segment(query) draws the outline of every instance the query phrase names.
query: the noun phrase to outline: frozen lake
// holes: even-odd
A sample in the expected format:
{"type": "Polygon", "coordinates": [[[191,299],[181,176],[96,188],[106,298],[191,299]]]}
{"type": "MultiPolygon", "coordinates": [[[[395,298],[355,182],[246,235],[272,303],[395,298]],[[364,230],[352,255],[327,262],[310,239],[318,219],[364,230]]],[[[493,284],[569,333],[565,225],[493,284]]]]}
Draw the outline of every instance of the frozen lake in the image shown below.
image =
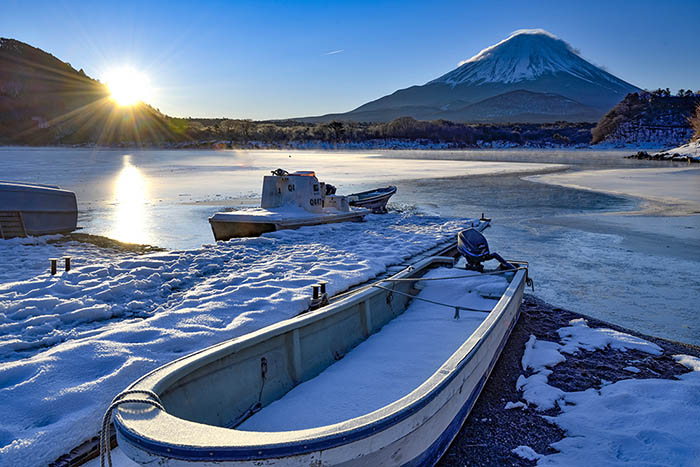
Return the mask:
{"type": "Polygon", "coordinates": [[[697,168],[654,174],[656,201],[642,202],[627,195],[604,194],[591,189],[610,191],[611,174],[627,169],[656,166],[622,159],[622,152],[566,151],[382,151],[368,153],[260,151],[149,151],[0,148],[0,179],[58,184],[78,194],[82,232],[165,247],[169,251],[139,256],[78,243],[47,244],[48,238],[0,240],[0,406],[6,409],[0,424],[0,457],[10,465],[47,464],[97,433],[101,415],[113,396],[148,371],[185,354],[293,316],[308,307],[310,285],[325,279],[332,294],[367,280],[391,266],[455,235],[468,218],[485,213],[494,223],[486,232],[493,250],[508,258],[529,260],[537,294],[548,302],[654,335],[700,344],[700,322],[695,318],[700,288],[699,216],[660,217],[667,202],[660,179],[665,177],[673,195],[688,198],[673,209],[681,213],[696,204],[683,191],[696,186],[697,168]],[[257,203],[262,175],[278,167],[293,170],[311,169],[343,193],[390,184],[399,186],[387,215],[369,215],[366,222],[307,227],[215,244],[206,218],[218,210],[257,203]],[[73,256],[73,270],[54,276],[47,274],[48,257],[73,256]],[[615,212],[644,209],[644,215],[620,215],[615,212]],[[561,178],[583,190],[556,185],[561,178]],[[595,175],[607,168],[605,178],[595,175]]]}
{"type": "Polygon", "coordinates": [[[509,257],[530,261],[538,295],[552,303],[644,332],[687,342],[700,343],[700,323],[695,319],[696,301],[700,296],[700,281],[690,271],[700,271],[698,252],[683,252],[682,242],[698,237],[698,216],[633,218],[601,215],[606,213],[636,209],[638,203],[634,199],[524,180],[525,175],[561,170],[567,166],[580,170],[651,167],[655,165],[621,158],[628,151],[548,150],[406,151],[341,152],[329,151],[151,151],[64,149],[1,148],[2,179],[58,184],[77,193],[80,211],[79,224],[85,232],[131,242],[151,244],[171,249],[191,249],[214,241],[207,218],[218,210],[257,203],[263,175],[280,166],[288,170],[315,170],[320,179],[336,185],[340,194],[391,184],[399,186],[391,205],[396,209],[419,214],[456,218],[479,216],[483,212],[493,219],[493,227],[486,232],[493,249],[509,257]],[[662,247],[650,236],[663,225],[662,247]]]}

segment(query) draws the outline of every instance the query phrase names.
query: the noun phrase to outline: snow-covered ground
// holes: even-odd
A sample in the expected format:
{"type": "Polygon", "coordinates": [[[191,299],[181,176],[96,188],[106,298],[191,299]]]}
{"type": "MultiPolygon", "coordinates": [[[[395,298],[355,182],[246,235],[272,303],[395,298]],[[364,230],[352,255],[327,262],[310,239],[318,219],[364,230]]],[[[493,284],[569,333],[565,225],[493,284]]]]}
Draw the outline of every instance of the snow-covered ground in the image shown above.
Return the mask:
{"type": "MultiPolygon", "coordinates": [[[[631,349],[659,356],[663,350],[655,344],[631,335],[605,328],[590,328],[584,319],[575,319],[566,327],[559,329],[560,342],[538,340],[531,335],[522,358],[522,366],[531,376],[521,375],[516,383],[526,404],[538,411],[544,411],[557,407],[562,411],[557,416],[542,416],[547,422],[557,425],[566,432],[564,438],[550,445],[559,452],[548,455],[539,454],[528,446],[518,446],[513,452],[524,459],[537,460],[537,465],[583,466],[596,465],[643,465],[666,466],[697,465],[700,458],[700,358],[684,355],[675,355],[674,360],[692,370],[674,379],[633,379],[639,369],[631,365],[626,368],[630,373],[630,379],[623,379],[613,383],[603,381],[602,387],[570,392],[564,391],[548,384],[548,378],[556,369],[556,365],[566,360],[566,356],[584,350],[611,348],[625,352],[631,349]]],[[[510,408],[523,408],[527,405],[510,402],[510,408]]]]}
{"type": "MultiPolygon", "coordinates": [[[[391,214],[382,216],[370,215],[367,222],[334,224],[270,233],[259,238],[237,239],[192,250],[177,250],[140,256],[118,257],[101,261],[97,256],[68,272],[51,277],[47,271],[32,278],[0,285],[0,408],[0,457],[2,465],[47,464],[97,433],[102,413],[113,396],[147,371],[187,353],[298,314],[308,306],[311,285],[321,279],[329,281],[328,290],[332,294],[369,279],[386,268],[452,237],[466,222],[410,215],[391,214]]],[[[56,254],[53,246],[38,242],[32,253],[43,265],[47,256],[56,254]]]]}
{"type": "Polygon", "coordinates": [[[695,140],[697,141],[690,142],[684,145],[677,147],[660,151],[652,155],[652,157],[660,156],[666,159],[689,158],[700,162],[700,140],[695,140]]]}

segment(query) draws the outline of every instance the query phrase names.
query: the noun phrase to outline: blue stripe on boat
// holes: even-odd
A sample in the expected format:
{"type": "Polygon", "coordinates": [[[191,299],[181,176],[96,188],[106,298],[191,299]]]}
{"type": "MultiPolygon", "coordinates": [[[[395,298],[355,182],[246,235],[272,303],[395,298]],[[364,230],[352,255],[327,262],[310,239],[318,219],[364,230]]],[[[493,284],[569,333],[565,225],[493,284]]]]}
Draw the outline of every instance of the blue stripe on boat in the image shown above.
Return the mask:
{"type": "MultiPolygon", "coordinates": [[[[453,372],[418,402],[377,423],[346,432],[341,435],[333,435],[311,441],[292,443],[274,447],[244,448],[218,448],[198,449],[152,442],[152,441],[133,434],[115,419],[115,427],[124,438],[157,456],[184,460],[235,461],[244,461],[286,457],[329,449],[361,439],[401,422],[424,407],[436,397],[457,377],[494,328],[491,327],[453,372]]],[[[462,408],[437,440],[421,456],[403,465],[414,466],[430,464],[440,458],[458,432],[484,386],[504,347],[521,311],[518,306],[515,318],[499,344],[498,350],[489,364],[488,373],[484,374],[462,408]]]]}

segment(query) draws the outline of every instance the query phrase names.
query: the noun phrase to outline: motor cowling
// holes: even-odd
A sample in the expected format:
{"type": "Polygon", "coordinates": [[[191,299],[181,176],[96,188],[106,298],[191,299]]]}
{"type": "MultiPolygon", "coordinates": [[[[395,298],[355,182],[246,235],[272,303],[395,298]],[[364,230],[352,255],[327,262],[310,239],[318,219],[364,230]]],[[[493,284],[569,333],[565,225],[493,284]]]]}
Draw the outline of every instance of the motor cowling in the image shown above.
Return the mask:
{"type": "Polygon", "coordinates": [[[499,254],[490,252],[488,243],[484,235],[480,232],[473,228],[469,228],[458,233],[457,246],[458,251],[467,261],[466,268],[472,270],[483,271],[483,262],[493,259],[498,260],[502,268],[507,269],[513,269],[516,267],[506,261],[499,254]]]}

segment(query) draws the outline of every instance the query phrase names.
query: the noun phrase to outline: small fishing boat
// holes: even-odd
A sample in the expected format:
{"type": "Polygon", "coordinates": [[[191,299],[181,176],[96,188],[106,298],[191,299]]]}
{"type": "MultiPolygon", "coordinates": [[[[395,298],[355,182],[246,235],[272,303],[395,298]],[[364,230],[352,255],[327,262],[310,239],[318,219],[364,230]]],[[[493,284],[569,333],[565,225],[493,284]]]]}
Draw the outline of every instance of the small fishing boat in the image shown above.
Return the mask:
{"type": "Polygon", "coordinates": [[[302,171],[291,173],[278,168],[269,176],[264,176],[261,203],[261,208],[243,209],[236,211],[215,213],[209,220],[214,236],[216,240],[226,240],[238,237],[255,237],[267,232],[285,229],[294,229],[305,226],[351,221],[361,221],[369,211],[361,208],[350,208],[347,197],[335,194],[335,188],[318,180],[313,171],[302,171]]]}
{"type": "Polygon", "coordinates": [[[52,185],[44,185],[22,182],[0,181],[0,238],[22,237],[71,232],[77,228],[77,202],[75,193],[52,185]]]}
{"type": "Polygon", "coordinates": [[[396,186],[388,186],[388,187],[356,193],[348,195],[348,200],[350,205],[369,209],[374,213],[386,213],[387,211],[386,206],[390,198],[395,194],[397,190],[396,186]]]}
{"type": "MultiPolygon", "coordinates": [[[[194,463],[243,466],[264,465],[360,465],[430,465],[439,459],[455,437],[475,403],[516,322],[527,277],[527,264],[506,262],[496,270],[474,270],[479,259],[489,259],[488,245],[476,229],[470,229],[451,250],[470,253],[468,260],[455,263],[455,256],[428,257],[396,274],[334,300],[326,306],[180,358],[142,377],[116,398],[102,422],[105,434],[112,409],[118,442],[124,454],[140,464],[187,465],[194,463]]],[[[102,437],[103,452],[108,452],[108,437],[102,437]]]]}

